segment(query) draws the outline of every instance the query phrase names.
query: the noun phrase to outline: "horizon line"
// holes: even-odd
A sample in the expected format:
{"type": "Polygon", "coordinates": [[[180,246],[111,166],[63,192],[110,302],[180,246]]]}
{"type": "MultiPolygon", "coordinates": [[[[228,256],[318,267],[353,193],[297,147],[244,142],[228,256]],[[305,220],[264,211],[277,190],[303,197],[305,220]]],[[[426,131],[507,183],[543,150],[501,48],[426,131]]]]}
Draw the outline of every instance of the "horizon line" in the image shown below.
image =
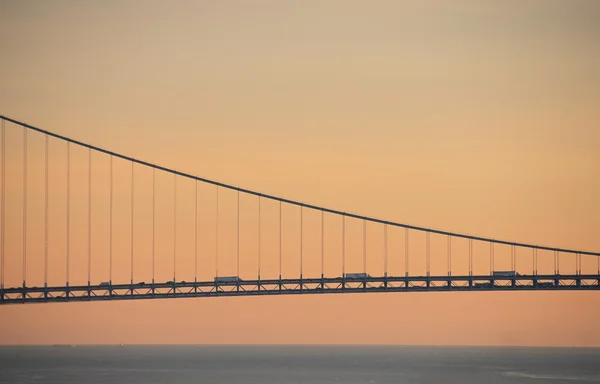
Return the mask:
{"type": "Polygon", "coordinates": [[[279,346],[300,347],[312,346],[315,347],[336,347],[340,346],[369,347],[396,347],[419,348],[523,348],[577,348],[600,349],[600,344],[596,345],[513,345],[491,344],[407,344],[365,343],[37,343],[35,344],[0,344],[0,348],[5,347],[88,347],[152,347],[189,346],[212,347],[228,346],[231,347],[275,347],[279,346]]]}

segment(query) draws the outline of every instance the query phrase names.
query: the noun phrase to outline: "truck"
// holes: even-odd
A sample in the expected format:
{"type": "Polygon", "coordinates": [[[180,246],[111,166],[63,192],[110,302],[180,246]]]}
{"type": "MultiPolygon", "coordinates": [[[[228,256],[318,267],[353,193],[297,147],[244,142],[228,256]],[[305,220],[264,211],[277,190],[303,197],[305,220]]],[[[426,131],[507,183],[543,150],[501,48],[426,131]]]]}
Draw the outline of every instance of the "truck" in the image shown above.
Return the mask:
{"type": "Polygon", "coordinates": [[[240,282],[243,280],[237,276],[225,276],[223,277],[215,277],[214,280],[215,283],[233,283],[240,282]]]}
{"type": "Polygon", "coordinates": [[[345,279],[356,280],[361,280],[372,277],[369,274],[365,273],[349,273],[345,274],[345,279]]]}
{"type": "Polygon", "coordinates": [[[512,277],[519,276],[519,274],[514,271],[494,271],[493,274],[494,277],[512,277]]]}
{"type": "Polygon", "coordinates": [[[553,287],[555,286],[554,282],[538,282],[536,286],[541,288],[544,287],[553,287]]]}

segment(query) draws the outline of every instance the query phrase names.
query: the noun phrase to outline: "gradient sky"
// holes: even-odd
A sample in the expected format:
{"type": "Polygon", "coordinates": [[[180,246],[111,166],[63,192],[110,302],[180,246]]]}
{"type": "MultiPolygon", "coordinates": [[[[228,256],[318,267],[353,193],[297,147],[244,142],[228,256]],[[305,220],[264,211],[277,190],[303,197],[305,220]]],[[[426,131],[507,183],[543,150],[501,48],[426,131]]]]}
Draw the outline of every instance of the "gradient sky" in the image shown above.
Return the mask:
{"type": "MultiPolygon", "coordinates": [[[[14,2],[0,1],[0,113],[73,138],[196,175],[318,205],[423,226],[536,244],[599,251],[600,243],[600,3],[596,1],[437,1],[208,2],[192,1],[14,2]]],[[[356,343],[433,344],[600,345],[600,295],[593,292],[529,293],[430,293],[164,300],[12,306],[0,307],[0,343],[356,343]]],[[[10,256],[5,274],[7,286],[20,285],[22,130],[7,123],[7,252],[10,256]]],[[[31,134],[29,144],[28,282],[43,284],[43,215],[43,137],[31,134]]],[[[51,150],[50,284],[64,283],[64,166],[65,146],[53,140],[51,150]]],[[[73,150],[72,279],[86,282],[87,152],[77,148],[73,150]]],[[[107,281],[107,157],[94,155],[93,230],[93,281],[107,281]]],[[[129,165],[117,162],[115,259],[119,270],[112,280],[129,281],[129,165]]],[[[157,175],[158,276],[164,281],[172,278],[172,176],[157,175]]],[[[136,280],[148,280],[151,172],[136,167],[136,280]]],[[[193,244],[193,183],[184,181],[178,187],[178,279],[193,280],[193,244]]],[[[211,279],[214,274],[214,187],[200,186],[200,278],[211,279]]],[[[220,210],[222,274],[235,274],[234,214],[235,194],[223,192],[220,210]]],[[[242,196],[242,277],[256,275],[256,201],[242,196]]],[[[264,204],[264,275],[276,275],[276,205],[264,204]]],[[[284,249],[291,255],[283,273],[292,277],[298,271],[298,211],[290,208],[285,217],[284,249]]],[[[326,271],[339,275],[339,219],[327,218],[326,271]]],[[[369,227],[369,273],[382,273],[381,227],[369,227]]],[[[361,223],[350,223],[349,269],[361,269],[361,223]]],[[[305,213],[306,254],[318,253],[319,215],[305,213]]],[[[390,271],[403,272],[401,231],[390,234],[390,271]]],[[[445,269],[445,239],[434,239],[434,270],[445,269]]],[[[479,271],[486,272],[488,257],[483,248],[475,263],[479,271]]],[[[457,244],[457,271],[464,271],[464,244],[457,244]]],[[[320,274],[318,257],[307,260],[307,274],[320,274]]],[[[506,268],[508,250],[498,250],[500,267],[506,268]]],[[[574,258],[564,257],[565,271],[574,270],[574,258]]],[[[596,272],[595,259],[583,261],[587,271],[596,272]]],[[[551,272],[551,260],[542,254],[541,264],[551,272]]],[[[423,268],[416,257],[410,270],[423,268]]]]}

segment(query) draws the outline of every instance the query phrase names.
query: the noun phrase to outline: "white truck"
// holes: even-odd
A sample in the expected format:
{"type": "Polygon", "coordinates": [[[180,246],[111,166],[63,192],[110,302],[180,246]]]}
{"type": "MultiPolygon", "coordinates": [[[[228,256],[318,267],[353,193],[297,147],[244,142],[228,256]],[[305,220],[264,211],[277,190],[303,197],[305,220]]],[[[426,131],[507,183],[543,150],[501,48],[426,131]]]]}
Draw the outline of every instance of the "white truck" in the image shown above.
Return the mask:
{"type": "Polygon", "coordinates": [[[350,280],[362,280],[372,277],[368,274],[366,273],[349,273],[345,274],[345,279],[350,280]]]}

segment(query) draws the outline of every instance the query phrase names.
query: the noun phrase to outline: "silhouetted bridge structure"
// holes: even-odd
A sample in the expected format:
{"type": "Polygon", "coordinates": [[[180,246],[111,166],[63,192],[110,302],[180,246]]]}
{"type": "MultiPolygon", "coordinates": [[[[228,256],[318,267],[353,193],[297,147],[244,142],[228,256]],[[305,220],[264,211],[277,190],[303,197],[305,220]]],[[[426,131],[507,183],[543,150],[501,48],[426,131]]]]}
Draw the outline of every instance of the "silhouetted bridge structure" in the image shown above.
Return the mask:
{"type": "Polygon", "coordinates": [[[1,115],[2,125],[2,171],[0,205],[0,304],[200,297],[380,292],[600,290],[600,253],[506,241],[414,226],[312,205],[213,181],[126,156],[53,133],[1,115]],[[165,198],[157,198],[161,187],[170,189],[172,250],[167,252],[156,243],[165,242],[165,228],[157,230],[157,225],[165,226],[165,198]],[[213,207],[199,213],[199,187],[215,187],[214,196],[200,199],[213,207]],[[101,156],[106,164],[104,170],[92,166],[93,156],[101,156]],[[50,156],[50,140],[65,146],[50,156]],[[222,213],[229,197],[234,209],[229,215],[222,213]],[[200,241],[207,250],[199,252],[199,238],[204,234],[213,239],[200,241]],[[157,179],[170,174],[174,179],[157,184],[157,179]],[[291,208],[298,209],[283,220],[283,212],[291,208]],[[127,166],[127,170],[113,166],[116,159],[127,166]],[[170,252],[172,260],[156,260],[170,252]],[[284,241],[284,227],[286,233],[294,241],[284,241]],[[181,247],[184,235],[189,237],[185,247],[181,247]],[[220,189],[235,193],[227,197],[220,189]],[[391,242],[398,249],[390,254],[391,242]],[[57,271],[59,264],[64,266],[64,273],[57,271]]]}

